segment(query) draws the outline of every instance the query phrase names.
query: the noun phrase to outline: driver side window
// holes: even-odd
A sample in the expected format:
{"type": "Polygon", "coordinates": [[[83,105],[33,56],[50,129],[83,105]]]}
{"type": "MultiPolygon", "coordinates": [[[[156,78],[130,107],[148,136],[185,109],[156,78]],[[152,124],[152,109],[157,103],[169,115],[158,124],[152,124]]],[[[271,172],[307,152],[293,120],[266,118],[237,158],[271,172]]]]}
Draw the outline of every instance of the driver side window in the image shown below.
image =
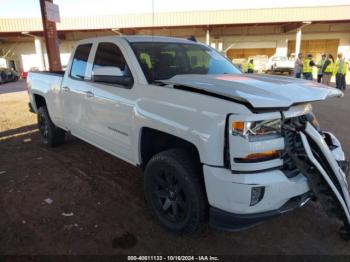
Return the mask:
{"type": "Polygon", "coordinates": [[[103,43],[99,43],[96,53],[93,65],[93,69],[104,66],[115,67],[117,67],[123,72],[124,76],[131,76],[131,73],[123,55],[121,51],[118,46],[112,43],[102,42],[103,43]]]}

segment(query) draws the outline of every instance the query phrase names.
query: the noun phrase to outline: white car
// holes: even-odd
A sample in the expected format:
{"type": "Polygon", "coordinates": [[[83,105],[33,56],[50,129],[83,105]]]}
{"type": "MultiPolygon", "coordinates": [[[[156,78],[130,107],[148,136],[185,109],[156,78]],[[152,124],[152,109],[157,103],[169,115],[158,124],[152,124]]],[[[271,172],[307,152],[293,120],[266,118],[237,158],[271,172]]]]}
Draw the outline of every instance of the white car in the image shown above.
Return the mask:
{"type": "Polygon", "coordinates": [[[325,208],[338,209],[338,217],[344,221],[347,229],[349,220],[349,198],[346,181],[341,167],[346,168],[346,162],[340,144],[332,134],[320,131],[311,109],[310,102],[343,95],[341,91],[308,81],[262,75],[244,75],[229,61],[215,50],[205,45],[178,38],[137,36],[112,36],[82,40],[76,44],[66,71],[60,74],[52,73],[30,72],[28,79],[30,106],[37,113],[39,129],[44,145],[57,146],[64,142],[65,133],[69,132],[85,141],[142,169],[144,173],[145,198],[153,215],[163,226],[174,231],[187,232],[198,231],[208,217],[213,226],[227,230],[239,230],[250,227],[270,218],[302,206],[311,198],[318,198],[325,208]]]}
{"type": "Polygon", "coordinates": [[[270,57],[266,65],[266,72],[269,73],[287,73],[290,75],[293,73],[294,69],[294,62],[287,57],[285,56],[274,56],[270,57]]]}

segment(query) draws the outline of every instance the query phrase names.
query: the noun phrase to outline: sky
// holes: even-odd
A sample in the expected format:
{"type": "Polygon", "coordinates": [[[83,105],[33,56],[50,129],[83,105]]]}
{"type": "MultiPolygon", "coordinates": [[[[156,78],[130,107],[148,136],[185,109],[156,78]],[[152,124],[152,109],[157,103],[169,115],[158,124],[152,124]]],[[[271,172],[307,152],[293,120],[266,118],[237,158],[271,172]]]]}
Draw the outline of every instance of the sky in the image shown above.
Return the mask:
{"type": "MultiPolygon", "coordinates": [[[[287,7],[312,6],[343,5],[350,5],[350,0],[262,0],[249,0],[245,1],[239,0],[153,0],[154,12],[184,11],[203,10],[245,9],[260,8],[287,7]]],[[[60,13],[61,17],[101,15],[152,13],[152,0],[54,0],[54,3],[59,5],[60,13]]],[[[40,11],[39,0],[0,0],[0,17],[6,17],[10,18],[19,17],[40,17],[40,11]]]]}

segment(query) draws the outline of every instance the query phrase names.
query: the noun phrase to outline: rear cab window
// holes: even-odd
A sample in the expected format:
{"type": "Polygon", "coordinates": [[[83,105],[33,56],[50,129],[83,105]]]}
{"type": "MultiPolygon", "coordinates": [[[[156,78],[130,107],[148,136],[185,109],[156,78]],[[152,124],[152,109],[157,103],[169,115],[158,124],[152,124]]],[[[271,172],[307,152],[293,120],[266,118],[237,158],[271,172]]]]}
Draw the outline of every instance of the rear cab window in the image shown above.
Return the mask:
{"type": "Polygon", "coordinates": [[[87,44],[82,44],[77,47],[73,58],[70,72],[70,76],[75,79],[82,80],[84,80],[88,61],[89,56],[92,45],[91,43],[87,44]]]}

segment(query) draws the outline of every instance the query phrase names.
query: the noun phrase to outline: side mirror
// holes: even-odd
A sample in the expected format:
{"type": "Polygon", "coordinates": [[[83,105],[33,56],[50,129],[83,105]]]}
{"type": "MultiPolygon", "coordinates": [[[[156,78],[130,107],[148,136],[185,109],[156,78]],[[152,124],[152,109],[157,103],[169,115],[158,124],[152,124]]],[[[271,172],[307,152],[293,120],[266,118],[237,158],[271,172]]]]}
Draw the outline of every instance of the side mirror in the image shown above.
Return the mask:
{"type": "Polygon", "coordinates": [[[133,83],[133,79],[132,76],[125,76],[124,74],[119,67],[103,66],[104,67],[100,67],[93,69],[92,74],[92,81],[105,83],[116,84],[121,85],[127,87],[131,87],[133,83]]]}

